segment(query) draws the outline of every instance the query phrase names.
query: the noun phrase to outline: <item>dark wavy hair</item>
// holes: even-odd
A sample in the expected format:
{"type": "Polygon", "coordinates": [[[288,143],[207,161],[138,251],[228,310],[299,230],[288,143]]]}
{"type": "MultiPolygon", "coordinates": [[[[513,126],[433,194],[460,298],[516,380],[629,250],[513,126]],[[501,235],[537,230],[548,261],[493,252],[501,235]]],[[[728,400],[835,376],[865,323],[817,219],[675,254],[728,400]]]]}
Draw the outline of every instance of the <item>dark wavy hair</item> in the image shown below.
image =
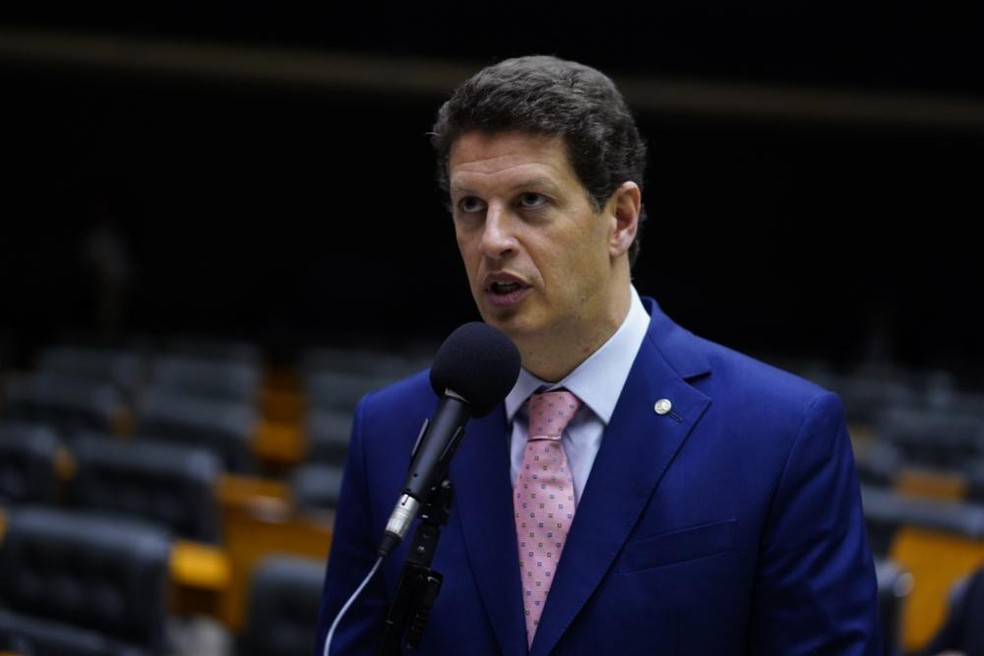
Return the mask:
{"type": "MultiPolygon", "coordinates": [[[[475,131],[494,133],[514,131],[562,138],[573,168],[597,211],[601,208],[616,189],[625,181],[635,181],[642,189],[647,159],[647,146],[638,129],[631,111],[612,79],[590,66],[548,55],[532,55],[507,59],[483,69],[458,86],[439,110],[429,138],[437,156],[437,183],[442,190],[449,192],[449,158],[452,145],[462,134],[475,131]]],[[[640,212],[638,233],[629,251],[630,263],[634,264],[638,255],[641,229],[646,216],[644,206],[640,212]]]]}

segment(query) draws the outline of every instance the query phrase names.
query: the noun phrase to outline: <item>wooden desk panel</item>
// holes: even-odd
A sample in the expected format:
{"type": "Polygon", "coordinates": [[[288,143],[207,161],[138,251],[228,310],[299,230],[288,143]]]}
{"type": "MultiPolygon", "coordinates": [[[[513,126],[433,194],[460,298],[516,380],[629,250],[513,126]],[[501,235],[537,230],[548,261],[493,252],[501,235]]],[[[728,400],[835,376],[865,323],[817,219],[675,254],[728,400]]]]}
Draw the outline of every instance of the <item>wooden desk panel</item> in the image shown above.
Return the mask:
{"type": "Polygon", "coordinates": [[[949,501],[960,501],[966,498],[968,486],[967,479],[962,473],[909,466],[901,469],[898,473],[893,485],[894,491],[905,495],[949,501]]]}
{"type": "Polygon", "coordinates": [[[892,544],[890,559],[912,575],[914,585],[906,600],[902,616],[903,647],[907,653],[922,649],[943,623],[947,610],[947,600],[953,585],[958,579],[972,572],[984,563],[984,541],[932,529],[904,526],[899,530],[892,544]]]}
{"type": "Polygon", "coordinates": [[[225,551],[229,559],[232,576],[224,596],[220,620],[235,633],[240,632],[244,626],[250,577],[257,562],[265,556],[275,554],[291,554],[309,556],[320,559],[326,559],[331,541],[333,519],[330,515],[309,516],[293,512],[288,505],[280,506],[267,502],[262,502],[257,505],[224,506],[223,524],[225,540],[225,551]]]}
{"type": "Polygon", "coordinates": [[[298,424],[262,419],[259,423],[250,448],[258,460],[274,470],[285,471],[303,460],[307,452],[307,443],[302,429],[298,424]]]}

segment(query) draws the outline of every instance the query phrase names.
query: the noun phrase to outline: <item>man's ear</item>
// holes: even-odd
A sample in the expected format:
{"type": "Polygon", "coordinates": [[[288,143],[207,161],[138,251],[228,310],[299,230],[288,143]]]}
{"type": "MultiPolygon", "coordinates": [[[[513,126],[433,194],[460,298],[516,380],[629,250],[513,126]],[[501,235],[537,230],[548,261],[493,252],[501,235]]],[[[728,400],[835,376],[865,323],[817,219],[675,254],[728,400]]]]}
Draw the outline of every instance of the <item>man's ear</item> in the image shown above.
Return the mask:
{"type": "Polygon", "coordinates": [[[609,199],[608,205],[610,209],[612,220],[612,227],[610,235],[610,254],[613,258],[628,252],[629,248],[637,234],[641,203],[641,191],[637,183],[627,180],[618,187],[609,199]]]}

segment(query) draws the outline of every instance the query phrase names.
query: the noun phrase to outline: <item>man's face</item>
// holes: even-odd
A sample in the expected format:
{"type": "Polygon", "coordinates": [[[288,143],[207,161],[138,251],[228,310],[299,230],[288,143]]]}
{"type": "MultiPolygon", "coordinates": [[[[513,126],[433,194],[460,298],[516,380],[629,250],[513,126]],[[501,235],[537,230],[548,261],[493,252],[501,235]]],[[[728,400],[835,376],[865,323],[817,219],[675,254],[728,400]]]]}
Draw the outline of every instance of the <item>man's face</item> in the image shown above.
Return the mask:
{"type": "Polygon", "coordinates": [[[626,281],[615,276],[614,259],[623,249],[613,245],[616,222],[612,203],[596,212],[571,166],[561,139],[514,133],[490,134],[476,132],[464,134],[453,145],[449,162],[452,212],[458,246],[463,259],[473,297],[484,320],[507,333],[525,355],[531,350],[584,348],[586,357],[621,323],[620,295],[614,291],[626,281]]]}

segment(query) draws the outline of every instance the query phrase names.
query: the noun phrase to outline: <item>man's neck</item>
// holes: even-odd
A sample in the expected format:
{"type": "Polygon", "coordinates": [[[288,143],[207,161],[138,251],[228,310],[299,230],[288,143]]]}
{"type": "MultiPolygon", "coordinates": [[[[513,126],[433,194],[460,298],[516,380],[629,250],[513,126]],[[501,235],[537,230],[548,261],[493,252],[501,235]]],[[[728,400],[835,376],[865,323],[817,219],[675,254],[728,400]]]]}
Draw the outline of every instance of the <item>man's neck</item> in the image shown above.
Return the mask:
{"type": "Polygon", "coordinates": [[[630,303],[630,286],[626,284],[624,289],[612,303],[612,310],[605,318],[570,326],[569,330],[561,329],[550,334],[539,337],[534,341],[518,343],[522,358],[523,367],[544,381],[556,382],[564,378],[595,352],[611,338],[626,319],[630,303]]]}

